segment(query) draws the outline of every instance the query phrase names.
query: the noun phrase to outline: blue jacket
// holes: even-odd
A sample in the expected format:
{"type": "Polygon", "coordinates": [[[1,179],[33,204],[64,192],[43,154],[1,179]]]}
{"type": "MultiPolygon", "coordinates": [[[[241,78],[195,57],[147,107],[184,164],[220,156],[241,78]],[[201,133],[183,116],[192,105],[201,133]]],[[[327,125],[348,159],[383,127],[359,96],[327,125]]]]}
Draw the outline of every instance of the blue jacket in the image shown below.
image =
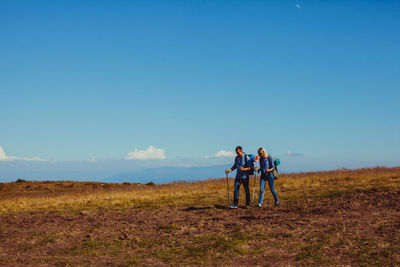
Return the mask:
{"type": "Polygon", "coordinates": [[[242,156],[236,156],[234,164],[231,168],[232,171],[236,169],[237,170],[236,174],[236,178],[243,178],[245,175],[247,179],[248,175],[249,177],[248,171],[242,171],[241,168],[246,168],[245,164],[244,155],[242,156]]]}
{"type": "Polygon", "coordinates": [[[271,155],[268,156],[270,157],[264,158],[260,157],[259,161],[260,165],[260,169],[261,173],[267,174],[267,169],[275,168],[274,167],[273,160],[271,155]]]}

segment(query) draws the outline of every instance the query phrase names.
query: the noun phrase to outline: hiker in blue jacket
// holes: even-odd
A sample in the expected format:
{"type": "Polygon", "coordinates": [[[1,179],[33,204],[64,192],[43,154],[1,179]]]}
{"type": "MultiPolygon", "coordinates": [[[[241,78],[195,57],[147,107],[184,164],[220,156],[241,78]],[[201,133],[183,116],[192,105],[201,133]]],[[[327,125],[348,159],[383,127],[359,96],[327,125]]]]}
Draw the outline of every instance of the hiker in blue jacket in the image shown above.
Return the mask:
{"type": "Polygon", "coordinates": [[[275,206],[279,206],[279,202],[278,199],[277,194],[274,188],[274,182],[275,178],[273,174],[274,166],[273,160],[271,155],[268,155],[268,154],[264,148],[261,147],[258,149],[260,168],[261,169],[255,168],[256,173],[261,171],[260,184],[259,202],[258,207],[261,207],[263,202],[264,193],[266,181],[268,181],[269,187],[275,201],[275,206]]]}
{"type": "Polygon", "coordinates": [[[229,169],[224,170],[227,174],[231,172],[236,169],[236,175],[234,187],[234,200],[233,204],[229,207],[235,209],[238,207],[239,193],[240,186],[243,182],[243,186],[246,194],[246,208],[248,208],[250,204],[250,200],[249,179],[249,172],[251,169],[250,167],[246,167],[245,154],[244,156],[243,150],[241,146],[237,146],[235,150],[237,155],[235,159],[234,165],[229,169]]]}

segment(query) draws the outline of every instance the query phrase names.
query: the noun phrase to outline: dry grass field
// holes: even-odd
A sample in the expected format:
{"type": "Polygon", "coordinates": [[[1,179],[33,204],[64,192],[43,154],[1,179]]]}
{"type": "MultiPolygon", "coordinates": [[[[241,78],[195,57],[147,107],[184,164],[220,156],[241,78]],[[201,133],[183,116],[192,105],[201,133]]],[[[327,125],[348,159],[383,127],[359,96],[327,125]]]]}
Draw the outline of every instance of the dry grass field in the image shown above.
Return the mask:
{"type": "MultiPolygon", "coordinates": [[[[198,182],[179,182],[165,185],[113,184],[86,182],[61,182],[57,181],[0,183],[0,266],[48,265],[53,266],[102,266],[106,265],[121,266],[144,265],[158,266],[183,265],[210,265],[239,266],[248,265],[281,266],[313,265],[392,266],[400,265],[400,168],[378,168],[369,169],[343,170],[282,175],[276,182],[276,188],[281,204],[279,208],[273,207],[272,195],[266,192],[263,209],[256,208],[231,210],[227,209],[226,179],[214,179],[198,182]]],[[[244,193],[241,188],[240,205],[244,206],[244,193]]],[[[257,187],[255,200],[259,199],[257,187]]],[[[233,182],[231,178],[230,187],[232,192],[233,182]]]]}

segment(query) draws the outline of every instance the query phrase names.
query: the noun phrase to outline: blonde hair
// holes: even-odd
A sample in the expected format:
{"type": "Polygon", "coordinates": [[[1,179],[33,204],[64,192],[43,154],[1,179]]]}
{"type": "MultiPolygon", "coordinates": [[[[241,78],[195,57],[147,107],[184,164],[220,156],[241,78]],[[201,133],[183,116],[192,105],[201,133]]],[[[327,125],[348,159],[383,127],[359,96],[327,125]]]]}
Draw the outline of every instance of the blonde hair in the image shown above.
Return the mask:
{"type": "Polygon", "coordinates": [[[261,146],[258,150],[258,154],[260,154],[260,152],[262,152],[262,156],[265,158],[269,157],[268,156],[268,154],[266,150],[262,147],[261,146]]]}

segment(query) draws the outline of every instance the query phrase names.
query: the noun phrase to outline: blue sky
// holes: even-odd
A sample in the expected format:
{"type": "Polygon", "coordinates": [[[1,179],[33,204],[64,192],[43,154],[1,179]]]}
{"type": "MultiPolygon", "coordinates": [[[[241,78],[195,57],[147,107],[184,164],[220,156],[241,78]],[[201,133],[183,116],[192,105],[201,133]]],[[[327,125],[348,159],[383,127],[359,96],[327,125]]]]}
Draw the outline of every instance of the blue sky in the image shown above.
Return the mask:
{"type": "Polygon", "coordinates": [[[230,156],[213,157],[219,151],[231,151],[240,143],[248,153],[254,153],[260,145],[283,159],[283,168],[289,171],[400,164],[400,104],[400,1],[8,1],[0,0],[0,145],[5,155],[0,154],[0,173],[17,176],[20,164],[28,164],[27,170],[38,168],[35,164],[43,164],[43,176],[50,168],[52,173],[63,172],[55,166],[64,162],[86,162],[85,169],[104,167],[117,171],[122,167],[133,170],[146,167],[227,164],[233,160],[230,156]],[[149,161],[127,156],[135,150],[146,150],[153,145],[156,154],[149,153],[149,161]],[[31,160],[39,158],[47,161],[31,160]]]}

